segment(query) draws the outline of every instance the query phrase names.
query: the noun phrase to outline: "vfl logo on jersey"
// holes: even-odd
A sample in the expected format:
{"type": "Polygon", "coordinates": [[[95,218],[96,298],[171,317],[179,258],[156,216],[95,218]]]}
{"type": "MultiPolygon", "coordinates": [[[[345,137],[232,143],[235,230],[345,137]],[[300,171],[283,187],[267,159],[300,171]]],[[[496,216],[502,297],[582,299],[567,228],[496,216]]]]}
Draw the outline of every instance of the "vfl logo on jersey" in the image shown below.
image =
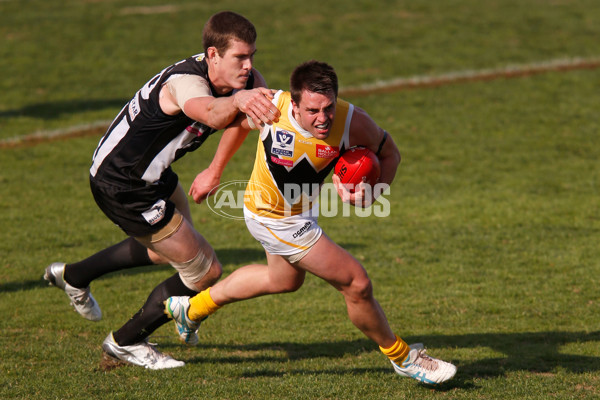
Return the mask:
{"type": "Polygon", "coordinates": [[[294,148],[294,144],[295,134],[291,132],[283,130],[276,129],[275,136],[271,149],[271,153],[275,155],[287,157],[293,157],[294,148]]]}
{"type": "Polygon", "coordinates": [[[164,218],[166,210],[166,202],[161,199],[154,204],[150,209],[142,213],[142,215],[147,222],[151,225],[153,225],[157,223],[164,218]]]}
{"type": "Polygon", "coordinates": [[[316,157],[319,158],[330,159],[335,158],[339,156],[339,147],[337,146],[332,146],[326,145],[316,144],[316,157]]]}

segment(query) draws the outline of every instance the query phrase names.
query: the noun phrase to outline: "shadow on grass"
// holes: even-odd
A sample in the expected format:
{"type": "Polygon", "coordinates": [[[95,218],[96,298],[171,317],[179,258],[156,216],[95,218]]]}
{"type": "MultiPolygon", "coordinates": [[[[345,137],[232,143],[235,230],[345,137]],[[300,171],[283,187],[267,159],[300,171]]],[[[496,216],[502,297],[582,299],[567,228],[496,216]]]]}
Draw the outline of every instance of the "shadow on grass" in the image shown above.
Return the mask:
{"type": "MultiPolygon", "coordinates": [[[[600,371],[600,357],[561,353],[561,347],[569,343],[600,342],[600,332],[570,332],[550,331],[544,332],[467,334],[463,335],[430,335],[403,338],[409,343],[422,342],[431,349],[431,355],[435,356],[435,348],[465,349],[472,348],[490,348],[504,355],[500,357],[479,359],[475,361],[447,360],[458,366],[458,373],[453,380],[439,387],[440,391],[455,388],[469,389],[477,386],[471,381],[475,378],[487,378],[500,377],[511,371],[528,371],[534,374],[550,374],[559,369],[575,373],[600,371]]],[[[185,361],[191,363],[264,363],[315,358],[340,358],[345,354],[375,351],[373,343],[366,339],[323,343],[302,344],[285,342],[273,342],[243,345],[222,345],[200,344],[199,347],[208,350],[198,357],[185,361]],[[284,357],[264,355],[264,351],[277,351],[285,353],[284,357]],[[224,353],[232,355],[227,357],[224,353]]],[[[366,373],[392,371],[390,368],[363,369],[345,373],[342,367],[336,370],[296,371],[302,374],[319,374],[366,373]]],[[[248,372],[253,376],[280,376],[291,373],[289,370],[274,371],[265,368],[262,372],[248,372]]]]}
{"type": "MultiPolygon", "coordinates": [[[[229,264],[234,264],[236,268],[245,264],[259,262],[257,263],[265,262],[265,254],[263,250],[257,247],[249,249],[229,249],[215,250],[219,259],[224,265],[229,264]]],[[[0,293],[11,292],[15,292],[25,290],[31,290],[48,287],[48,283],[42,278],[45,266],[40,266],[39,279],[31,279],[26,281],[14,282],[0,283],[0,293]]],[[[131,276],[151,272],[165,270],[169,270],[176,271],[169,265],[154,265],[131,268],[109,273],[97,279],[110,279],[121,276],[131,276]]]]}
{"type": "MultiPolygon", "coordinates": [[[[9,282],[0,284],[0,293],[23,291],[24,290],[31,290],[48,287],[49,286],[48,282],[43,279],[44,270],[42,269],[39,274],[39,279],[34,279],[18,282],[9,282]]],[[[135,275],[154,271],[165,270],[172,268],[168,265],[150,265],[152,266],[147,266],[131,268],[130,269],[113,272],[108,273],[104,276],[97,278],[99,280],[106,279],[110,279],[114,277],[121,276],[135,275]]]]}
{"type": "Polygon", "coordinates": [[[130,99],[116,99],[95,99],[81,100],[59,101],[33,104],[17,109],[0,111],[0,117],[17,117],[21,116],[49,120],[56,119],[62,116],[87,111],[95,111],[107,108],[122,108],[130,99]]]}

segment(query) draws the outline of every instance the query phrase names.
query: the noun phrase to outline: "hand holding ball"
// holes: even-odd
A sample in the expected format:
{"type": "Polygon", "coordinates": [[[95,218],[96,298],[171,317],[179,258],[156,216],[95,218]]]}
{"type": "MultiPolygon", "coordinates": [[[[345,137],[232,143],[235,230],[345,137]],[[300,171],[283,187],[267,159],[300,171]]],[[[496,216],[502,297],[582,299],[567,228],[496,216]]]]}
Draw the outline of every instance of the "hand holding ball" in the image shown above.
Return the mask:
{"type": "Polygon", "coordinates": [[[340,181],[352,194],[356,188],[362,181],[372,186],[376,184],[380,176],[380,166],[379,161],[375,153],[365,147],[357,146],[349,149],[342,154],[335,166],[334,172],[340,179],[340,181]]]}

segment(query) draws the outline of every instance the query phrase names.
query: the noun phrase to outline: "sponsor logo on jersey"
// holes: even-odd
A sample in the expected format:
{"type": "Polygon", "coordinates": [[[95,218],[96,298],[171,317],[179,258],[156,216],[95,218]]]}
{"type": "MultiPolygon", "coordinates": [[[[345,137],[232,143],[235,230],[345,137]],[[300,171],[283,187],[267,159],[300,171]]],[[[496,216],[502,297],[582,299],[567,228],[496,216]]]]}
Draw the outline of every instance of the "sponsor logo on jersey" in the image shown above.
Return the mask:
{"type": "Polygon", "coordinates": [[[328,159],[335,158],[339,155],[339,147],[337,146],[332,146],[326,145],[316,144],[316,157],[328,159]]]}
{"type": "Polygon", "coordinates": [[[273,154],[286,157],[293,157],[295,133],[280,129],[277,129],[275,133],[275,137],[272,145],[271,152],[273,154]]]}
{"type": "Polygon", "coordinates": [[[147,222],[151,225],[154,225],[163,219],[166,211],[166,202],[161,199],[156,202],[150,209],[142,213],[142,215],[147,222]]]}
{"type": "Polygon", "coordinates": [[[293,162],[292,160],[282,159],[275,156],[271,155],[271,161],[276,164],[285,166],[286,167],[291,167],[293,166],[293,162]]]}
{"type": "Polygon", "coordinates": [[[129,103],[129,107],[128,108],[130,120],[133,121],[140,112],[139,99],[139,92],[138,92],[129,103]]]}
{"type": "Polygon", "coordinates": [[[186,131],[198,137],[202,136],[209,128],[205,125],[198,122],[194,122],[193,124],[186,127],[186,131]]]}

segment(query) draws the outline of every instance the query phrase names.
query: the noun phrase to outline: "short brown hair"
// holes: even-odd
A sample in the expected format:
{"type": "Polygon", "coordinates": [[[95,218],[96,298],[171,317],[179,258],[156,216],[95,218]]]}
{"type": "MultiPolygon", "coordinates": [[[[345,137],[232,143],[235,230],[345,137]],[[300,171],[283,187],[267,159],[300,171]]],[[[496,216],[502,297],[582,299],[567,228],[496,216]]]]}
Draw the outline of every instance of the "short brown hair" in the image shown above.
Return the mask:
{"type": "Polygon", "coordinates": [[[231,40],[236,39],[248,44],[255,44],[257,35],[254,25],[247,19],[241,15],[230,11],[224,11],[213,15],[205,24],[202,35],[204,51],[206,52],[209,47],[215,47],[220,55],[223,55],[228,49],[231,43],[231,40]]]}
{"type": "Polygon", "coordinates": [[[317,93],[326,94],[333,93],[337,99],[338,93],[338,83],[337,76],[333,67],[326,63],[313,60],[311,60],[297,66],[292,73],[290,80],[290,90],[292,99],[296,104],[300,103],[302,92],[304,90],[317,93]]]}

